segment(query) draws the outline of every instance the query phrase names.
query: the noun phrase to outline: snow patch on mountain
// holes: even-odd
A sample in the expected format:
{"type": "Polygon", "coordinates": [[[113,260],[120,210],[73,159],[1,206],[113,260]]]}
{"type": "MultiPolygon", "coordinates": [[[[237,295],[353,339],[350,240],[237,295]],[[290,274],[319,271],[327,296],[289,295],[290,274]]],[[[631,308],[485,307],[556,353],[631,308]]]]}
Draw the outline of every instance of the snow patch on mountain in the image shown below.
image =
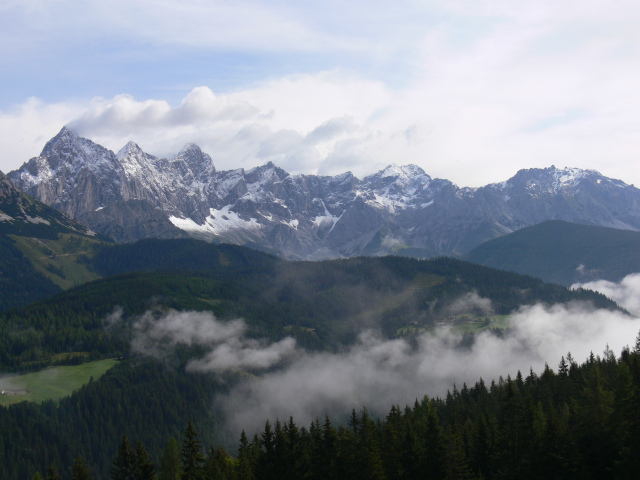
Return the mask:
{"type": "Polygon", "coordinates": [[[574,187],[591,172],[587,170],[583,170],[576,168],[565,168],[563,169],[558,169],[554,170],[552,175],[553,181],[553,191],[556,192],[561,189],[569,187],[574,187]]]}
{"type": "Polygon", "coordinates": [[[231,210],[232,205],[228,205],[218,210],[211,207],[210,214],[205,220],[204,224],[200,225],[189,218],[181,218],[170,215],[169,220],[177,227],[188,232],[206,234],[208,233],[217,236],[233,231],[244,230],[260,230],[261,226],[254,217],[247,220],[242,219],[237,213],[231,210]]]}
{"type": "Polygon", "coordinates": [[[290,227],[295,230],[297,230],[298,229],[299,221],[298,219],[294,219],[289,221],[282,220],[281,223],[290,227]]]}
{"type": "Polygon", "coordinates": [[[34,217],[31,217],[25,213],[25,217],[27,221],[33,224],[38,224],[42,223],[43,224],[49,225],[51,224],[49,220],[44,219],[38,216],[34,217]]]}

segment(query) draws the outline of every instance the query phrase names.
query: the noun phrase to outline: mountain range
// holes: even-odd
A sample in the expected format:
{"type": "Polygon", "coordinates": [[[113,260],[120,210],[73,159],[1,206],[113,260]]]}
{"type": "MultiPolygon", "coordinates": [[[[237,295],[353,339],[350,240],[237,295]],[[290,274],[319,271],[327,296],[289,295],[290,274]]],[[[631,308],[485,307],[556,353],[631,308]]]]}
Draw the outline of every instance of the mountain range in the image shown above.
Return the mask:
{"type": "Polygon", "coordinates": [[[93,230],[122,242],[152,237],[163,238],[194,237],[216,242],[227,242],[257,247],[290,259],[319,259],[371,255],[394,254],[426,258],[441,255],[461,256],[486,241],[550,219],[636,231],[640,230],[640,190],[619,180],[610,179],[593,170],[554,167],[522,170],[509,180],[476,188],[460,188],[448,180],[432,178],[416,165],[399,166],[393,165],[360,180],[349,172],[335,176],[290,174],[271,163],[251,169],[216,170],[212,158],[195,145],[188,145],[172,159],[154,157],[131,141],[116,153],[77,135],[65,127],[46,144],[41,154],[7,175],[19,189],[86,224],[93,230]]]}

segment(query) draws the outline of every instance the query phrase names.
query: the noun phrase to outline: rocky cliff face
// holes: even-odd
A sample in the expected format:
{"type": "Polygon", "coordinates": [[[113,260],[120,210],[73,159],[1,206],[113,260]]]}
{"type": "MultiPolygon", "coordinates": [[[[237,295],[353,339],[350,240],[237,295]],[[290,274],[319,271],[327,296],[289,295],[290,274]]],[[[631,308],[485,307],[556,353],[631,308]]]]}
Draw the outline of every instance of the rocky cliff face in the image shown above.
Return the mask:
{"type": "Polygon", "coordinates": [[[63,213],[48,206],[28,196],[14,186],[10,180],[0,171],[0,234],[41,235],[48,237],[59,232],[72,232],[93,237],[96,233],[63,213]]]}
{"type": "Polygon", "coordinates": [[[195,145],[188,145],[174,159],[161,159],[145,153],[132,141],[116,154],[64,129],[45,146],[41,155],[8,175],[24,191],[119,241],[150,237],[170,238],[189,235],[210,240],[256,245],[287,257],[313,259],[394,253],[425,257],[443,254],[462,254],[487,240],[545,220],[554,219],[640,231],[640,190],[623,182],[606,178],[594,171],[555,168],[523,170],[507,181],[475,189],[460,188],[447,180],[433,179],[417,166],[391,166],[361,180],[348,173],[335,176],[291,175],[271,163],[248,170],[217,171],[211,158],[195,145]]]}

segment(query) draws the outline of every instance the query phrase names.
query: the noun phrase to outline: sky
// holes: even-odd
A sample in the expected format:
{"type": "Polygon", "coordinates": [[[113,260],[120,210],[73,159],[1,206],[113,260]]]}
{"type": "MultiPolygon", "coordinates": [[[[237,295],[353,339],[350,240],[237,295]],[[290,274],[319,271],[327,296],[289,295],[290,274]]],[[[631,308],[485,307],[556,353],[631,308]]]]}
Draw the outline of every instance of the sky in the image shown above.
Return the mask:
{"type": "Polygon", "coordinates": [[[640,88],[640,3],[626,0],[536,1],[506,0],[361,1],[213,0],[109,0],[2,0],[0,8],[0,171],[9,172],[40,153],[46,142],[64,126],[116,152],[132,139],[149,153],[170,158],[188,143],[195,143],[212,156],[217,169],[250,168],[271,161],[291,173],[333,175],[349,171],[361,178],[392,164],[417,164],[433,177],[446,178],[461,186],[475,187],[507,179],[523,168],[565,166],[594,169],[610,177],[640,186],[640,88]]]}

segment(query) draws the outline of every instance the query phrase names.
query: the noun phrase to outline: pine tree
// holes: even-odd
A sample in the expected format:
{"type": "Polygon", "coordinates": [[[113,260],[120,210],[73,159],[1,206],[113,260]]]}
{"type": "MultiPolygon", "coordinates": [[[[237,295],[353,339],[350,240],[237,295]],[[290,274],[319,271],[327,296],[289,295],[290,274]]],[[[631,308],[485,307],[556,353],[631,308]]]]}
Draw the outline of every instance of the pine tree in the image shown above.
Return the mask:
{"type": "MultiPolygon", "coordinates": [[[[267,420],[265,424],[264,432],[261,434],[260,439],[261,451],[258,462],[258,469],[254,472],[258,478],[268,480],[274,480],[278,479],[277,471],[278,465],[276,465],[276,436],[274,431],[272,430],[270,422],[267,420]]],[[[276,425],[278,425],[279,421],[276,421],[276,425]]]]}
{"type": "Polygon", "coordinates": [[[254,477],[252,469],[251,449],[244,430],[242,430],[239,444],[237,461],[236,466],[236,480],[254,480],[254,477]]]}
{"type": "Polygon", "coordinates": [[[203,469],[204,469],[204,477],[208,480],[231,480],[233,477],[232,459],[222,447],[215,447],[212,445],[209,450],[203,469]]]}
{"type": "Polygon", "coordinates": [[[388,477],[397,477],[402,475],[401,452],[401,427],[402,419],[399,407],[394,405],[391,409],[385,420],[383,432],[383,438],[382,458],[385,471],[388,477]]]}
{"type": "Polygon", "coordinates": [[[309,457],[307,448],[305,448],[303,436],[304,428],[302,432],[295,423],[291,416],[288,422],[284,425],[285,445],[284,459],[285,465],[284,478],[289,478],[296,479],[305,478],[309,465],[309,457]]]}
{"type": "Polygon", "coordinates": [[[124,435],[110,469],[110,475],[112,480],[137,480],[138,469],[138,465],[135,452],[132,447],[127,436],[124,435]]]}
{"type": "Polygon", "coordinates": [[[92,479],[87,465],[83,458],[80,456],[76,458],[72,467],[72,471],[71,480],[90,480],[92,479]]]}
{"type": "Polygon", "coordinates": [[[434,407],[431,407],[427,416],[427,422],[424,440],[425,449],[420,460],[422,471],[423,469],[425,479],[433,479],[435,480],[445,478],[446,472],[446,454],[445,437],[439,424],[437,415],[434,407]]]}
{"type": "Polygon", "coordinates": [[[47,474],[45,480],[62,480],[62,479],[61,475],[57,472],[57,470],[53,464],[52,464],[48,467],[47,474]]]}
{"type": "Polygon", "coordinates": [[[180,480],[182,475],[182,468],[181,453],[179,445],[175,438],[171,438],[164,450],[160,461],[159,474],[159,480],[180,480]]]}
{"type": "Polygon", "coordinates": [[[202,465],[204,461],[201,444],[196,431],[191,421],[190,420],[185,431],[182,449],[182,480],[200,480],[203,478],[202,465]]]}
{"type": "Polygon", "coordinates": [[[358,434],[358,439],[357,443],[358,447],[358,460],[357,462],[360,467],[360,471],[363,476],[368,479],[380,479],[384,478],[384,473],[378,439],[375,424],[369,415],[367,410],[363,407],[360,420],[360,428],[358,434]]]}
{"type": "Polygon", "coordinates": [[[137,473],[136,480],[156,480],[157,476],[155,470],[155,465],[151,461],[147,450],[142,443],[143,442],[138,441],[136,450],[135,452],[137,468],[137,473]]]}
{"type": "Polygon", "coordinates": [[[622,440],[622,445],[620,453],[620,458],[616,467],[620,479],[638,479],[640,474],[640,404],[640,335],[638,335],[634,349],[629,358],[631,369],[624,364],[619,366],[619,376],[626,376],[626,382],[619,381],[624,384],[623,390],[619,395],[622,399],[619,409],[624,415],[621,434],[622,440]]]}
{"type": "Polygon", "coordinates": [[[558,375],[562,378],[564,378],[568,376],[569,369],[569,365],[566,361],[564,356],[562,356],[560,362],[558,366],[558,375]]]}

